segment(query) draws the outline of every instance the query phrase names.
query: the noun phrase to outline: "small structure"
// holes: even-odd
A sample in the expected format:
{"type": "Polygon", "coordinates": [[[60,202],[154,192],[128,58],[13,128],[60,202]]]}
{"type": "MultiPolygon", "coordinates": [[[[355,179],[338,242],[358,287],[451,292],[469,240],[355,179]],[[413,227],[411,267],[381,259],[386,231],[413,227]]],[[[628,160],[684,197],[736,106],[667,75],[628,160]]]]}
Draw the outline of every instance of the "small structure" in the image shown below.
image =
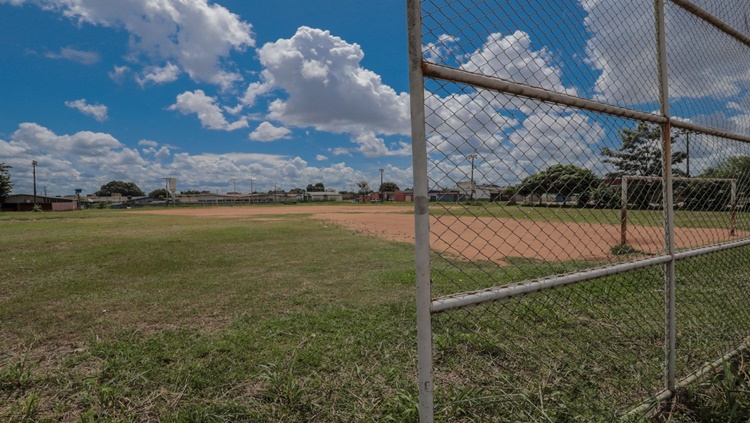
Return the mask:
{"type": "Polygon", "coordinates": [[[343,201],[343,195],[339,193],[333,192],[321,191],[323,192],[307,192],[303,193],[304,201],[310,201],[314,202],[319,201],[343,201]]]}
{"type": "MultiPolygon", "coordinates": [[[[50,196],[36,195],[36,203],[43,211],[65,211],[77,209],[77,199],[50,196]]],[[[8,196],[1,204],[0,209],[3,211],[33,211],[34,207],[34,195],[30,194],[16,194],[8,196]]]]}

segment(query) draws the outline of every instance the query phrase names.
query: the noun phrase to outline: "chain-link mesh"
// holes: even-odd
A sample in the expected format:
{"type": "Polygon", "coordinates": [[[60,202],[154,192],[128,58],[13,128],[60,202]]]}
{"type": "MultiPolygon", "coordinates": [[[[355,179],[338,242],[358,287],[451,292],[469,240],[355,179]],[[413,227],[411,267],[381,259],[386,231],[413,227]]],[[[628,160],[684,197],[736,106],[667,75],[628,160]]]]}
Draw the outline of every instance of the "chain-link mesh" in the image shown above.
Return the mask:
{"type": "MultiPolygon", "coordinates": [[[[750,98],[748,91],[750,60],[750,47],[676,5],[668,3],[667,11],[670,18],[667,22],[668,56],[672,115],[681,118],[717,129],[750,135],[750,98]]],[[[750,3],[744,2],[749,6],[743,12],[750,24],[750,3]]],[[[719,10],[728,10],[727,6],[719,10]]]]}
{"type": "Polygon", "coordinates": [[[430,263],[436,411],[444,419],[483,421],[610,421],[675,383],[674,376],[684,378],[748,341],[750,322],[746,311],[750,301],[750,116],[750,49],[737,34],[715,25],[718,16],[736,33],[750,33],[750,8],[713,0],[695,1],[698,11],[684,0],[667,0],[665,10],[669,104],[660,109],[656,10],[652,1],[607,0],[570,2],[475,0],[422,0],[422,44],[425,97],[424,111],[431,256],[430,263]],[[668,313],[672,289],[676,294],[676,321],[668,313]],[[450,78],[439,72],[445,68],[457,70],[450,78]],[[676,365],[670,347],[676,340],[676,365]],[[665,170],[666,145],[671,165],[665,170]]]}

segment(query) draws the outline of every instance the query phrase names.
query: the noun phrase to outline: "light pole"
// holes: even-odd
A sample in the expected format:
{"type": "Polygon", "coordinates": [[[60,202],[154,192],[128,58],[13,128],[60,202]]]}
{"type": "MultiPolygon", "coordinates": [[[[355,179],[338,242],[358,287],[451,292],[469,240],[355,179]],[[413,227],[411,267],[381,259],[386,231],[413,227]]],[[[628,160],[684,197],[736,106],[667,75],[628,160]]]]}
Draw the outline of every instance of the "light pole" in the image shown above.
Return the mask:
{"type": "Polygon", "coordinates": [[[232,184],[233,182],[233,192],[236,193],[237,193],[236,186],[236,182],[240,180],[239,179],[233,178],[234,179],[231,179],[232,184]]]}
{"type": "Polygon", "coordinates": [[[470,201],[472,201],[473,203],[474,197],[474,160],[478,157],[477,154],[469,154],[466,158],[470,159],[471,165],[470,191],[470,201]]]}
{"type": "Polygon", "coordinates": [[[37,204],[37,197],[36,176],[36,167],[38,163],[36,160],[32,160],[33,176],[33,202],[36,207],[37,204]]]}
{"type": "Polygon", "coordinates": [[[379,192],[380,200],[383,201],[383,190],[382,192],[383,184],[383,179],[384,169],[382,168],[379,169],[380,175],[380,181],[381,183],[379,187],[379,192]]]}
{"type": "Polygon", "coordinates": [[[253,182],[255,179],[256,178],[251,178],[249,179],[250,185],[250,189],[251,187],[250,194],[252,194],[254,193],[253,185],[253,182]]]}

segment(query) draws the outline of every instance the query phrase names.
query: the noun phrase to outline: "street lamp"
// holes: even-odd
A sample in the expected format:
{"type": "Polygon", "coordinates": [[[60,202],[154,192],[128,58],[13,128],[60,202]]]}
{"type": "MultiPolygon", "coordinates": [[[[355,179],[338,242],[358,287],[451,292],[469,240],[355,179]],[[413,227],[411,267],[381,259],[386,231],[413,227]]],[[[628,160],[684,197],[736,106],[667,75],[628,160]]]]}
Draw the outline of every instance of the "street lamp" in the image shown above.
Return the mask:
{"type": "Polygon", "coordinates": [[[470,187],[471,191],[470,192],[470,201],[474,201],[474,160],[479,157],[478,156],[477,154],[470,154],[466,157],[470,160],[471,164],[471,170],[470,187]]]}
{"type": "Polygon", "coordinates": [[[36,167],[38,163],[36,160],[32,160],[33,176],[33,202],[36,207],[37,201],[37,197],[36,176],[36,167]]]}

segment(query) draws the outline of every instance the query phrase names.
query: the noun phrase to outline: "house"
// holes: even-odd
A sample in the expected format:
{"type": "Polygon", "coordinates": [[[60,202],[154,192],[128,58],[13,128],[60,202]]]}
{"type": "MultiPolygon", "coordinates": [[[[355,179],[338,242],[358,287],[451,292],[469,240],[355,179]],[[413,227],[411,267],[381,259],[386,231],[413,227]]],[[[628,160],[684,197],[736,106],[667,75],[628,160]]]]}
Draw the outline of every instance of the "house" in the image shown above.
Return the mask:
{"type": "Polygon", "coordinates": [[[314,192],[307,192],[300,194],[303,198],[303,201],[310,201],[314,202],[319,201],[343,201],[343,195],[339,193],[326,191],[314,192]]]}
{"type": "MultiPolygon", "coordinates": [[[[65,211],[78,209],[78,202],[76,198],[71,198],[36,195],[36,203],[43,211],[65,211]]],[[[0,205],[1,211],[32,211],[34,207],[35,196],[31,194],[15,194],[7,197],[0,205]]]]}

